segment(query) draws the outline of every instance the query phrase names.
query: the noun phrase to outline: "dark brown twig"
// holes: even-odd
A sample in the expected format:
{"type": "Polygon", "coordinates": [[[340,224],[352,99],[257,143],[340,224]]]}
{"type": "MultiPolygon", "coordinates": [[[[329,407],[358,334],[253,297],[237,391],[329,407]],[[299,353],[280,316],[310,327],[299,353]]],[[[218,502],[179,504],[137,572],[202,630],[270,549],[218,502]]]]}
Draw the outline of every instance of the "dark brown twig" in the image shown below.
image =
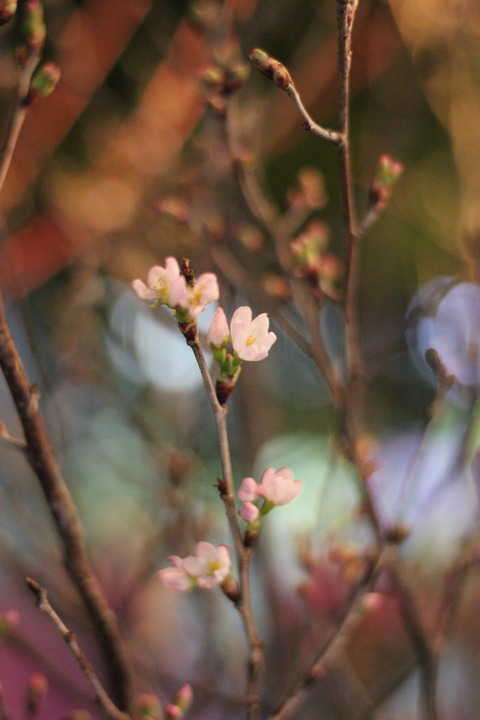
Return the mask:
{"type": "Polygon", "coordinates": [[[86,678],[94,691],[96,700],[106,713],[113,720],[129,720],[130,716],[117,708],[106,692],[96,674],[80,648],[76,639],[75,633],[68,629],[49,602],[47,596],[47,590],[39,585],[39,583],[30,578],[26,578],[27,585],[36,597],[37,607],[48,615],[60,633],[79,665],[86,678]]]}
{"type": "Polygon", "coordinates": [[[112,692],[118,705],[124,710],[129,707],[129,675],[127,658],[115,616],[108,604],[103,591],[90,565],[84,543],[83,530],[78,514],[51,448],[39,406],[39,390],[34,386],[30,385],[9,327],[3,301],[0,294],[0,365],[10,391],[22,425],[28,450],[26,456],[39,481],[63,546],[64,564],[85,604],[100,643],[111,678],[112,692]]]}

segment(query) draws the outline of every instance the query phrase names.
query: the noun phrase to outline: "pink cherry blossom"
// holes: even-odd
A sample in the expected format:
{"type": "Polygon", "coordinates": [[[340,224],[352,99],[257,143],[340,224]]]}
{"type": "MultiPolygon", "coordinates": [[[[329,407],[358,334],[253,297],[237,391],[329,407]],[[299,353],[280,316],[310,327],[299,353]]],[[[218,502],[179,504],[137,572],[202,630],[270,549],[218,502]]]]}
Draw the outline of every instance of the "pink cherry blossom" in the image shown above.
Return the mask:
{"type": "Polygon", "coordinates": [[[191,316],[195,317],[202,312],[207,304],[213,301],[218,300],[219,296],[219,290],[217,276],[213,273],[203,273],[198,277],[194,286],[186,288],[186,293],[182,298],[179,304],[184,308],[188,310],[191,316]]]}
{"type": "Polygon", "coordinates": [[[288,503],[295,498],[302,488],[302,482],[299,480],[294,480],[292,470],[288,468],[282,468],[277,471],[270,467],[264,471],[261,482],[257,487],[257,494],[261,496],[268,502],[274,505],[283,505],[288,503]]]}
{"type": "Polygon", "coordinates": [[[248,501],[243,503],[242,507],[240,509],[239,514],[242,519],[249,524],[253,524],[258,518],[260,514],[260,509],[252,502],[248,501]]]}
{"type": "Polygon", "coordinates": [[[174,567],[162,569],[157,573],[157,577],[169,588],[182,592],[187,592],[197,586],[203,589],[208,589],[221,584],[228,578],[231,568],[231,559],[229,550],[226,545],[220,545],[216,547],[210,543],[201,540],[195,547],[195,555],[190,555],[183,559],[177,556],[172,556],[168,559],[174,567]]]}
{"type": "Polygon", "coordinates": [[[212,345],[217,348],[220,348],[227,343],[230,336],[230,331],[224,310],[220,307],[218,307],[214,315],[207,333],[207,342],[209,346],[212,345]]]}
{"type": "Polygon", "coordinates": [[[195,555],[186,557],[183,562],[183,566],[188,574],[194,577],[199,587],[203,589],[208,589],[220,584],[228,577],[231,567],[231,562],[230,553],[228,547],[222,544],[216,547],[210,543],[201,540],[195,547],[195,555]]]}
{"type": "Polygon", "coordinates": [[[157,576],[165,586],[180,592],[187,592],[193,589],[195,583],[186,571],[184,567],[184,562],[179,556],[172,556],[168,559],[175,567],[164,568],[157,573],[157,576]]]}
{"type": "Polygon", "coordinates": [[[232,318],[230,327],[233,347],[235,351],[241,359],[249,361],[258,361],[264,359],[268,354],[271,347],[276,340],[276,336],[273,332],[269,332],[269,321],[267,313],[262,313],[252,320],[252,310],[247,306],[241,306],[235,312],[232,318]]]}
{"type": "Polygon", "coordinates": [[[257,495],[257,483],[252,477],[248,477],[243,479],[239,489],[238,494],[239,499],[245,502],[252,502],[256,499],[257,495]]]}
{"type": "Polygon", "coordinates": [[[142,280],[138,279],[133,281],[132,286],[137,295],[144,300],[150,300],[160,304],[165,304],[173,308],[184,303],[187,294],[185,277],[180,273],[180,269],[176,259],[172,257],[166,257],[165,267],[161,266],[154,266],[149,270],[146,285],[142,280]]]}

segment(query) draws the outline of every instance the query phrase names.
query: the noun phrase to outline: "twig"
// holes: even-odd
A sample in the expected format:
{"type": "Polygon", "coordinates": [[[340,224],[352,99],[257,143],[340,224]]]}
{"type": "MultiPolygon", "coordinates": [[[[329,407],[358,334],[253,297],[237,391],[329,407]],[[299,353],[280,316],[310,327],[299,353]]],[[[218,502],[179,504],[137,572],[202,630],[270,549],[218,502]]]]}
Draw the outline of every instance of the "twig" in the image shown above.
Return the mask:
{"type": "Polygon", "coordinates": [[[27,446],[24,439],[15,437],[10,434],[6,425],[3,421],[0,421],[0,443],[15,448],[16,450],[25,451],[27,450],[27,446]]]}
{"type": "Polygon", "coordinates": [[[47,590],[39,585],[39,583],[30,578],[26,578],[27,585],[34,594],[36,598],[37,607],[48,615],[62,636],[79,665],[86,678],[94,691],[96,700],[112,720],[129,720],[130,716],[126,713],[120,711],[112,701],[106,692],[90,664],[81,650],[76,639],[75,633],[69,630],[55,611],[49,602],[47,596],[47,590]]]}
{"type": "Polygon", "coordinates": [[[287,95],[291,98],[304,121],[303,125],[304,129],[322,138],[333,142],[339,144],[342,140],[341,134],[337,132],[322,127],[313,120],[304,106],[299,94],[293,82],[285,88],[287,95]]]}
{"type": "Polygon", "coordinates": [[[93,572],[86,552],[82,527],[76,509],[52,451],[39,406],[39,390],[30,385],[9,327],[2,298],[0,293],[0,365],[8,385],[22,425],[28,450],[26,456],[39,481],[63,546],[64,564],[85,604],[98,637],[111,678],[112,688],[117,704],[123,709],[129,707],[129,675],[127,658],[115,616],[108,604],[101,586],[93,572]]]}
{"type": "Polygon", "coordinates": [[[325,642],[317,654],[304,676],[298,681],[272,714],[268,716],[268,720],[287,720],[298,708],[304,700],[306,693],[316,679],[322,676],[327,655],[339,642],[345,643],[356,624],[359,609],[367,592],[371,589],[383,568],[387,559],[389,550],[385,548],[376,558],[371,561],[363,577],[352,594],[337,622],[334,632],[325,642]]]}
{"type": "Polygon", "coordinates": [[[28,107],[25,102],[29,89],[32,76],[40,60],[40,53],[37,51],[32,51],[21,71],[17,95],[17,101],[12,121],[4,148],[2,150],[2,155],[0,165],[0,192],[3,187],[11,162],[16,145],[28,111],[28,107]]]}
{"type": "Polygon", "coordinates": [[[249,568],[252,548],[245,547],[242,538],[237,515],[227,427],[227,407],[219,403],[198,338],[199,333],[195,332],[193,337],[186,337],[187,343],[192,349],[201,373],[205,386],[207,394],[215,419],[223,477],[218,482],[220,496],[225,505],[227,518],[235,549],[239,575],[239,598],[234,602],[242,618],[249,647],[248,668],[248,688],[246,700],[247,706],[247,720],[257,720],[260,709],[259,687],[264,661],[263,645],[258,635],[252,609],[250,590],[250,577],[249,568]]]}
{"type": "Polygon", "coordinates": [[[398,592],[404,625],[411,640],[420,669],[421,677],[421,696],[425,720],[434,720],[438,719],[436,696],[436,688],[438,669],[438,659],[428,639],[419,616],[411,590],[402,578],[398,555],[392,558],[390,570],[392,580],[398,592]]]}

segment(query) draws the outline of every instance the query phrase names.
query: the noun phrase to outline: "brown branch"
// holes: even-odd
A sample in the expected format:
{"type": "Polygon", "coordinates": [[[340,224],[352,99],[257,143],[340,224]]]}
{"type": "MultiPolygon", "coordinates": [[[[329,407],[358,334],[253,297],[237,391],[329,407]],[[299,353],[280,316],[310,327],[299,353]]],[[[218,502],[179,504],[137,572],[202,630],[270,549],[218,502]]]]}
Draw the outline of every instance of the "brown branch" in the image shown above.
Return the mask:
{"type": "Polygon", "coordinates": [[[112,701],[106,692],[92,667],[81,650],[76,639],[75,633],[69,630],[55,611],[49,602],[47,596],[47,590],[39,585],[39,583],[30,578],[26,578],[27,585],[36,597],[37,607],[48,615],[60,633],[79,665],[86,678],[94,691],[96,700],[106,713],[113,720],[129,720],[130,716],[126,713],[120,711],[112,701]]]}
{"type": "Polygon", "coordinates": [[[118,705],[124,710],[129,707],[129,675],[127,658],[115,616],[108,604],[102,588],[91,567],[86,552],[82,527],[77,512],[50,445],[39,406],[39,392],[37,387],[30,385],[9,327],[2,298],[0,293],[0,366],[9,388],[22,425],[27,446],[27,459],[38,479],[62,544],[64,564],[87,609],[101,646],[110,676],[113,694],[118,705]]]}
{"type": "Polygon", "coordinates": [[[235,605],[242,619],[249,648],[247,682],[248,687],[246,700],[247,706],[247,720],[258,720],[260,708],[259,686],[264,663],[264,656],[263,645],[258,635],[253,613],[250,590],[250,574],[249,570],[252,548],[244,546],[239,524],[235,499],[233,478],[227,428],[227,407],[219,403],[198,338],[198,332],[194,331],[192,338],[186,336],[187,343],[192,349],[203,379],[207,394],[214,416],[222,468],[222,478],[218,483],[220,497],[224,503],[228,522],[234,544],[239,574],[239,597],[235,599],[235,605]]]}

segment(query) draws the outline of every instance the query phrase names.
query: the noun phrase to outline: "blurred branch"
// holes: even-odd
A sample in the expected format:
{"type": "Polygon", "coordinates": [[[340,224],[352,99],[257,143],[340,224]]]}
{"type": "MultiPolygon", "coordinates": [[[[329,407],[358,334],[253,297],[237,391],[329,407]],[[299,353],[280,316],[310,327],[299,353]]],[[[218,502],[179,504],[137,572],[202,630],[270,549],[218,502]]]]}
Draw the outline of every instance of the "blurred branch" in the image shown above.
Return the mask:
{"type": "Polygon", "coordinates": [[[107,694],[95,673],[92,667],[79,647],[75,634],[67,628],[61,619],[50,604],[47,597],[47,590],[39,585],[36,581],[30,578],[26,578],[27,585],[36,597],[37,607],[48,615],[62,636],[67,645],[77,661],[81,669],[94,691],[96,700],[112,720],[129,720],[130,716],[126,713],[121,712],[115,705],[107,694]]]}
{"type": "Polygon", "coordinates": [[[84,602],[100,642],[117,701],[120,706],[127,708],[129,703],[129,675],[127,658],[115,616],[108,604],[102,589],[90,565],[84,543],[83,530],[76,509],[52,451],[39,406],[39,392],[37,387],[30,385],[11,333],[2,299],[0,294],[0,365],[8,385],[23,428],[28,449],[26,456],[39,481],[63,546],[64,564],[84,602]]]}

